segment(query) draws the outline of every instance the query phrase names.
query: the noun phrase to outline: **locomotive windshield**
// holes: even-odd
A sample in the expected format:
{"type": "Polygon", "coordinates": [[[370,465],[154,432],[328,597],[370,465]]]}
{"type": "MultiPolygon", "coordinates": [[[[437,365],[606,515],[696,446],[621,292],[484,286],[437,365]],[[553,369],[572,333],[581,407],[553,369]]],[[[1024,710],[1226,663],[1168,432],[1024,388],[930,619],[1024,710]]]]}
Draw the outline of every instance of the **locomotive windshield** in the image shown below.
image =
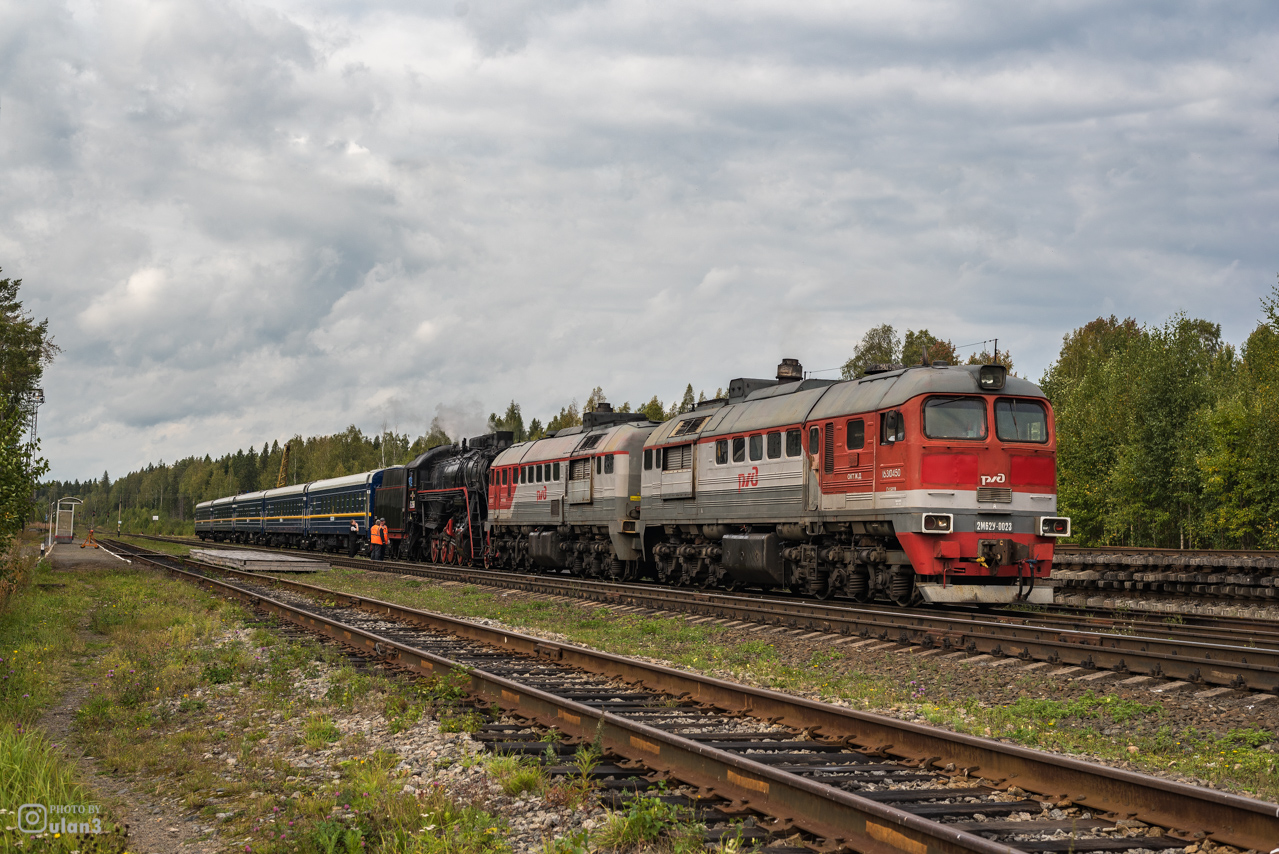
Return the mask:
{"type": "Polygon", "coordinates": [[[967,439],[978,440],[987,438],[987,416],[985,400],[980,398],[931,398],[924,403],[924,433],[930,439],[967,439]]]}
{"type": "Polygon", "coordinates": [[[1001,441],[1046,443],[1048,441],[1047,416],[1043,405],[1036,401],[1001,398],[995,402],[995,412],[997,436],[1001,441]]]}

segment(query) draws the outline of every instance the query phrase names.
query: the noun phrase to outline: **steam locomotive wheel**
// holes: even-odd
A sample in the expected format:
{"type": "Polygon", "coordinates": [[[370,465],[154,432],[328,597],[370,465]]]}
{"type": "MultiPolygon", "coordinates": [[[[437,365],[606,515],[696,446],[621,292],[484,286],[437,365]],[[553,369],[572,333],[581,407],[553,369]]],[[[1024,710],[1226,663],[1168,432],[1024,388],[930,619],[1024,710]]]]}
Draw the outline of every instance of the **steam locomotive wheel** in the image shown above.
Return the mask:
{"type": "Polygon", "coordinates": [[[438,563],[440,555],[439,545],[438,541],[432,540],[430,551],[430,561],[433,563],[438,563]]]}

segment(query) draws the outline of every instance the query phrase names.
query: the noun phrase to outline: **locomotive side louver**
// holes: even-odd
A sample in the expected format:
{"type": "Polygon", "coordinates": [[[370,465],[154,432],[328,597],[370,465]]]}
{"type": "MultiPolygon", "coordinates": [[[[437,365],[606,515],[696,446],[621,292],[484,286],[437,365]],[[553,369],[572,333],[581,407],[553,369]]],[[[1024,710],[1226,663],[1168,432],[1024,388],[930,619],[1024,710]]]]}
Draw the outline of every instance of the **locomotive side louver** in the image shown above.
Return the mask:
{"type": "Polygon", "coordinates": [[[977,501],[980,503],[1011,503],[1012,499],[1011,489],[1006,487],[982,487],[977,489],[977,501]]]}
{"type": "Polygon", "coordinates": [[[824,426],[824,452],[823,471],[827,474],[833,473],[834,469],[834,453],[835,449],[834,428],[834,422],[827,422],[824,426]]]}
{"type": "Polygon", "coordinates": [[[663,471],[672,471],[688,469],[692,468],[692,444],[684,445],[666,448],[663,461],[663,471]]]}

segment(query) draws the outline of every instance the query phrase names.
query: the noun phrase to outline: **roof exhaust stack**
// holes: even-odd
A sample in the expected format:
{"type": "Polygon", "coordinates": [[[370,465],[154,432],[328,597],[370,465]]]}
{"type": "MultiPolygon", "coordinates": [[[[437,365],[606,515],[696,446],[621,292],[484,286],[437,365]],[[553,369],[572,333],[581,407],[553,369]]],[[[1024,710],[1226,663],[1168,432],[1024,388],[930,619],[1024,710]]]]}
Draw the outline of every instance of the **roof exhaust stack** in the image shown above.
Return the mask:
{"type": "Polygon", "coordinates": [[[803,380],[803,372],[801,363],[796,359],[788,358],[784,358],[777,368],[776,378],[779,383],[785,383],[803,380]]]}

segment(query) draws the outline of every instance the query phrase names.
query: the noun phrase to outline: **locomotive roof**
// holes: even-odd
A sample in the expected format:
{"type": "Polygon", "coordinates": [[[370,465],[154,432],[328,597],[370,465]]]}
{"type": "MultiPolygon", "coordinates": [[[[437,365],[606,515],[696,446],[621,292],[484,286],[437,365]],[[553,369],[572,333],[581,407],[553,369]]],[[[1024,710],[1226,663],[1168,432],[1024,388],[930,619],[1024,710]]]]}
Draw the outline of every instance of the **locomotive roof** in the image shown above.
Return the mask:
{"type": "Polygon", "coordinates": [[[744,399],[709,411],[695,409],[663,424],[656,429],[646,444],[660,444],[669,439],[679,441],[758,430],[898,406],[922,394],[990,394],[1045,398],[1038,385],[1009,375],[1003,389],[996,392],[982,391],[977,384],[980,366],[912,367],[871,375],[851,381],[810,380],[785,383],[754,391],[744,399]],[[673,436],[682,423],[703,417],[707,419],[700,427],[678,436],[673,436]]]}
{"type": "Polygon", "coordinates": [[[555,436],[516,444],[503,451],[493,462],[494,467],[566,458],[572,455],[593,436],[604,436],[589,449],[581,448],[582,453],[594,454],[618,451],[622,446],[627,436],[638,432],[646,433],[654,428],[651,421],[616,423],[586,431],[576,427],[558,431],[555,436]]]}
{"type": "Polygon", "coordinates": [[[914,367],[870,375],[854,381],[841,382],[830,388],[814,408],[810,418],[819,419],[852,413],[877,410],[898,406],[915,397],[926,394],[975,394],[1045,398],[1044,392],[1038,386],[1026,380],[1008,375],[1003,389],[996,391],[983,391],[978,384],[978,376],[981,366],[975,365],[936,367],[914,367]]]}
{"type": "Polygon", "coordinates": [[[248,500],[259,500],[265,495],[264,491],[257,491],[250,493],[242,493],[235,496],[236,502],[248,500]]]}

